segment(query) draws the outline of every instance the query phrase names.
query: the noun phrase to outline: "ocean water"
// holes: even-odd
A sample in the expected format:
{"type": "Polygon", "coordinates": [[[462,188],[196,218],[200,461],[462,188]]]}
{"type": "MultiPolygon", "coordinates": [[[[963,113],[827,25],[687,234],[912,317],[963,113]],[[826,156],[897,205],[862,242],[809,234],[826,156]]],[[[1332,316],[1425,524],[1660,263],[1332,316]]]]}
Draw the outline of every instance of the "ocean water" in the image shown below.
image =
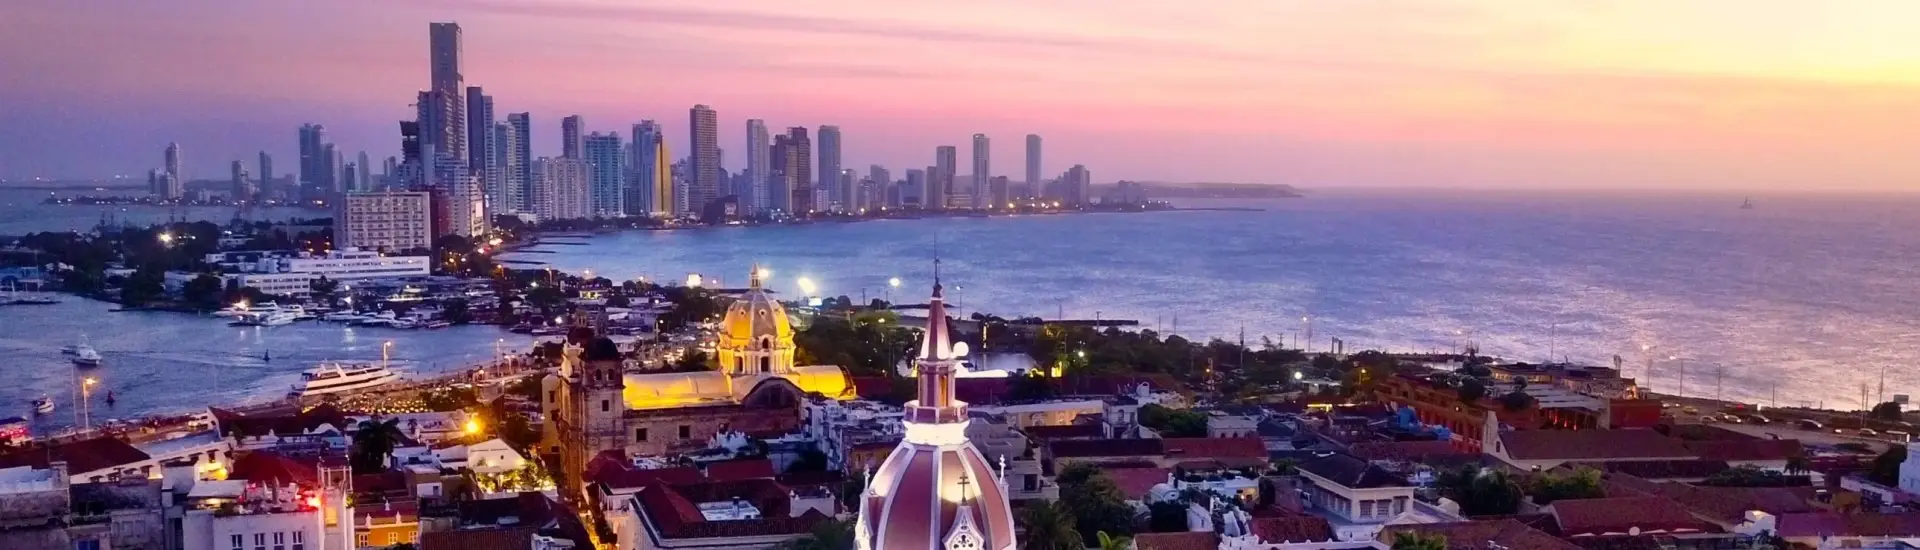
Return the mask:
{"type": "Polygon", "coordinates": [[[1296,346],[1311,327],[1313,348],[1325,349],[1336,336],[1351,350],[1444,351],[1475,341],[1484,353],[1533,362],[1554,358],[1607,365],[1621,355],[1627,375],[1648,380],[1658,392],[1794,405],[1857,408],[1865,386],[1869,401],[1920,390],[1920,240],[1920,196],[1755,196],[1756,209],[1741,211],[1739,195],[1380,192],[1319,194],[1303,199],[1229,203],[1184,200],[1184,206],[1253,206],[1263,211],[1209,211],[917,220],[619,233],[541,246],[507,258],[609,277],[681,280],[693,272],[739,285],[755,261],[773,271],[772,289],[797,294],[800,276],[814,281],[819,295],[920,301],[929,292],[936,254],[951,302],[964,312],[1140,320],[1146,327],[1193,337],[1281,341],[1296,346]]]}
{"type": "MultiPolygon", "coordinates": [[[[1196,337],[1271,339],[1298,346],[1311,319],[1314,348],[1341,337],[1350,349],[1446,351],[1472,340],[1486,353],[1535,362],[1551,357],[1604,364],[1621,355],[1628,375],[1649,380],[1656,392],[1675,393],[1684,367],[1686,395],[1857,408],[1863,386],[1876,402],[1883,368],[1886,396],[1920,392],[1920,226],[1920,196],[1755,196],[1756,210],[1739,210],[1740,196],[1380,191],[1314,194],[1311,198],[1233,203],[1182,201],[1185,206],[1252,206],[1263,211],[1213,211],[913,220],[621,233],[557,241],[506,258],[610,277],[680,281],[692,272],[740,286],[755,261],[774,272],[768,286],[791,296],[804,275],[824,294],[921,302],[929,291],[937,255],[950,302],[962,312],[1140,320],[1145,327],[1196,337]]],[[[277,397],[311,363],[332,359],[377,360],[381,341],[394,340],[396,363],[405,372],[428,374],[454,370],[489,357],[497,339],[523,350],[528,338],[487,326],[400,332],[310,322],[264,329],[230,327],[211,317],[159,312],[113,313],[110,305],[71,297],[59,306],[0,308],[0,415],[24,413],[31,398],[52,394],[61,409],[40,420],[42,430],[72,422],[75,370],[57,350],[85,333],[105,355],[108,365],[90,372],[120,399],[112,410],[93,402],[95,420],[277,397]]],[[[1,207],[0,234],[90,225],[99,217],[93,207],[51,207],[28,203],[1,207]]]]}
{"type": "MultiPolygon", "coordinates": [[[[20,235],[44,231],[90,231],[106,216],[118,222],[139,226],[163,223],[170,219],[203,220],[224,224],[235,217],[236,209],[224,207],[185,207],[173,208],[142,206],[72,205],[46,205],[41,202],[50,196],[134,196],[139,190],[125,189],[96,190],[86,187],[54,189],[27,189],[0,187],[0,235],[20,235]]],[[[291,208],[259,208],[252,213],[250,219],[257,221],[282,221],[293,218],[313,218],[330,216],[326,211],[291,208]]]]}

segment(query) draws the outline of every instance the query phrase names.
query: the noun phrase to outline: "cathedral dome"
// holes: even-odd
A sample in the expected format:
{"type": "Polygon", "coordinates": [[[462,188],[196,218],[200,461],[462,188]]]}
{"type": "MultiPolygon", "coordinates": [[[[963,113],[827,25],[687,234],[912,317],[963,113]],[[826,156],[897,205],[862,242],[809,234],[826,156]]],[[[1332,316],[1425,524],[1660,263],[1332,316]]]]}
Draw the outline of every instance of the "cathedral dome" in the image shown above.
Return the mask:
{"type": "Polygon", "coordinates": [[[746,348],[755,343],[790,346],[793,338],[792,322],[781,304],[766,293],[762,287],[757,265],[750,277],[750,289],[729,306],[721,324],[720,347],[746,348]]]}
{"type": "Polygon", "coordinates": [[[1016,546],[1014,521],[1004,481],[964,433],[969,421],[965,403],[952,398],[955,369],[966,350],[954,347],[949,338],[941,290],[937,282],[928,309],[928,324],[916,363],[918,398],[906,404],[905,438],[870,476],[855,527],[856,548],[863,550],[1013,550],[1016,546]]]}

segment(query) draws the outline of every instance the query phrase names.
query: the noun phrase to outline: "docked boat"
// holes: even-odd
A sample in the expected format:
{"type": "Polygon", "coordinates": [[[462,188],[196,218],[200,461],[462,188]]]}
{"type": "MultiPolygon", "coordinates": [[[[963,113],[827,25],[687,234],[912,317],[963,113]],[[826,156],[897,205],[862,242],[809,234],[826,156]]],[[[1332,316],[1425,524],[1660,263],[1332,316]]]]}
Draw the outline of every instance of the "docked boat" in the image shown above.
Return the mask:
{"type": "Polygon", "coordinates": [[[327,394],[368,388],[388,383],[398,379],[398,375],[383,365],[362,363],[326,363],[302,373],[301,383],[293,386],[290,396],[301,397],[327,394]]]}
{"type": "Polygon", "coordinates": [[[281,311],[291,314],[295,320],[310,320],[317,319],[319,316],[298,305],[291,305],[281,311]]]}
{"type": "Polygon", "coordinates": [[[321,320],[331,322],[342,322],[351,323],[365,319],[365,317],[355,312],[350,311],[339,311],[329,313],[321,317],[321,320]]]}
{"type": "Polygon", "coordinates": [[[292,311],[278,310],[270,313],[248,314],[240,315],[230,324],[234,326],[280,326],[290,324],[299,319],[298,314],[292,311]]]}
{"type": "Polygon", "coordinates": [[[36,415],[43,415],[52,413],[54,409],[54,403],[50,396],[44,396],[32,401],[33,410],[36,415]]]}
{"type": "Polygon", "coordinates": [[[249,305],[244,303],[239,303],[220,310],[213,313],[213,315],[223,317],[240,317],[248,315],[271,314],[281,310],[276,303],[270,302],[249,305]]]}
{"type": "Polygon", "coordinates": [[[78,345],[70,361],[78,366],[85,367],[98,367],[103,361],[103,356],[88,344],[83,343],[78,345]]]}
{"type": "Polygon", "coordinates": [[[398,319],[396,314],[391,311],[382,311],[377,313],[363,316],[358,320],[352,322],[357,326],[392,326],[398,319]]]}

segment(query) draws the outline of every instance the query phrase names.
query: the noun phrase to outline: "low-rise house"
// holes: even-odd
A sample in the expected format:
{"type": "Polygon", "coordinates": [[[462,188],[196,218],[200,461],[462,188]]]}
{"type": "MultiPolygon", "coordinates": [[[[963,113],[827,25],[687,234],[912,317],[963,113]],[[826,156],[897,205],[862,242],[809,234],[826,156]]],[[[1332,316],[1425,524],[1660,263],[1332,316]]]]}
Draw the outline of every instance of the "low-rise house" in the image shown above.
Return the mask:
{"type": "Polygon", "coordinates": [[[1581,550],[1582,547],[1513,519],[1485,520],[1412,525],[1398,525],[1389,527],[1382,531],[1379,540],[1390,545],[1399,533],[1412,533],[1424,536],[1438,536],[1446,538],[1448,550],[1492,550],[1496,549],[1517,550],[1581,550]]]}
{"type": "Polygon", "coordinates": [[[1886,547],[1895,539],[1920,537],[1920,512],[1908,512],[1893,514],[1814,512],[1782,515],[1777,518],[1778,535],[1788,542],[1814,548],[1865,548],[1886,547]]]}
{"type": "Polygon", "coordinates": [[[0,469],[0,548],[101,548],[143,550],[161,550],[169,548],[164,521],[161,482],[141,477],[129,477],[107,482],[72,484],[64,462],[56,462],[45,468],[18,466],[0,469]]]}
{"type": "Polygon", "coordinates": [[[1612,497],[1591,499],[1570,499],[1554,501],[1544,509],[1555,518],[1561,537],[1570,539],[1593,538],[1626,538],[1646,536],[1710,533],[1722,532],[1717,526],[1694,517],[1685,507],[1665,497],[1612,497]]]}
{"type": "Polygon", "coordinates": [[[1801,441],[1789,439],[1754,439],[1745,440],[1705,440],[1684,442],[1684,446],[1703,460],[1723,461],[1734,467],[1749,466],[1784,473],[1790,460],[1803,459],[1807,455],[1801,441]]]}
{"type": "Polygon", "coordinates": [[[0,468],[29,467],[42,470],[49,469],[54,462],[64,462],[69,473],[68,478],[83,483],[111,481],[126,478],[144,479],[159,476],[161,466],[152,456],[120,439],[108,436],[50,444],[38,444],[14,448],[0,455],[0,468]]]}
{"type": "Polygon", "coordinates": [[[418,548],[422,550],[470,550],[497,549],[561,550],[594,548],[589,533],[573,509],[541,493],[522,493],[513,498],[470,501],[464,501],[431,515],[422,517],[418,548]]]}
{"type": "Polygon", "coordinates": [[[242,413],[216,408],[209,408],[218,432],[233,441],[233,448],[238,451],[269,450],[284,454],[318,455],[347,449],[349,421],[338,409],[327,403],[303,411],[288,409],[251,413],[242,413]]]}
{"type": "Polygon", "coordinates": [[[1334,455],[1302,463],[1297,468],[1302,484],[1302,497],[1310,512],[1326,519],[1332,526],[1337,539],[1343,541],[1373,540],[1388,524],[1431,523],[1462,520],[1456,515],[1413,499],[1414,488],[1403,477],[1351,456],[1334,455]]]}
{"type": "Polygon", "coordinates": [[[816,525],[830,521],[839,512],[837,498],[823,489],[794,490],[771,479],[729,482],[711,482],[677,485],[658,482],[644,488],[607,517],[620,550],[694,548],[770,548],[807,535],[816,525]]]}

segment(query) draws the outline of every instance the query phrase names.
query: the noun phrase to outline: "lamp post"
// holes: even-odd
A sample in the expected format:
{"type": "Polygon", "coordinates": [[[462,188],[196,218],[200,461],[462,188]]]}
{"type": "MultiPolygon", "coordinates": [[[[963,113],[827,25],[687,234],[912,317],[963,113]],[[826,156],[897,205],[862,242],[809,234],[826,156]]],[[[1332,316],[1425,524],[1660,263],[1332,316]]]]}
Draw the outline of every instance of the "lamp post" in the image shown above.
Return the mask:
{"type": "Polygon", "coordinates": [[[900,287],[901,285],[901,279],[898,277],[892,277],[887,280],[888,288],[883,292],[886,296],[884,299],[888,304],[891,309],[891,291],[900,287]]]}
{"type": "Polygon", "coordinates": [[[1300,344],[1303,352],[1311,352],[1308,348],[1313,345],[1313,330],[1312,319],[1310,315],[1303,315],[1301,319],[1304,325],[1304,330],[1305,340],[1300,344]]]}
{"type": "Polygon", "coordinates": [[[382,345],[382,368],[384,369],[389,366],[390,358],[390,350],[393,346],[393,341],[385,341],[382,345]]]}
{"type": "Polygon", "coordinates": [[[1669,360],[1678,362],[1678,369],[1677,396],[1684,399],[1684,391],[1686,379],[1685,360],[1677,356],[1669,356],[1669,360]]]}
{"type": "Polygon", "coordinates": [[[1646,388],[1649,393],[1653,391],[1651,370],[1652,372],[1654,357],[1650,352],[1655,346],[1648,344],[1642,344],[1641,349],[1646,361],[1646,366],[1644,372],[1645,383],[1646,388]]]}
{"type": "Polygon", "coordinates": [[[90,388],[98,382],[96,378],[87,377],[83,379],[81,387],[82,399],[81,413],[83,430],[90,428],[90,388]]]}

